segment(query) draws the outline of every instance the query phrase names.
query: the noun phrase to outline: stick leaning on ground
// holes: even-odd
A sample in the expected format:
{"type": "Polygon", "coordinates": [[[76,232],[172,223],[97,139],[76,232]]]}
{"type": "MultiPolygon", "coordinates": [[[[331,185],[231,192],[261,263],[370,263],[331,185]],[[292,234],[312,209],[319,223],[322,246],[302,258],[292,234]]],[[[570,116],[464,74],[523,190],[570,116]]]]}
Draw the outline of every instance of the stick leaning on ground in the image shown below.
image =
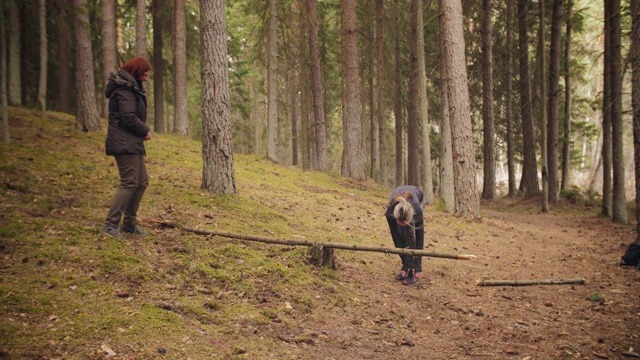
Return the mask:
{"type": "Polygon", "coordinates": [[[172,221],[165,220],[160,222],[161,225],[186,231],[201,235],[211,235],[237,239],[284,245],[297,246],[319,246],[325,248],[330,248],[357,251],[382,252],[383,253],[430,257],[464,260],[476,259],[476,255],[462,255],[432,252],[421,250],[398,248],[392,248],[339,243],[319,242],[304,240],[281,239],[277,238],[249,235],[238,234],[213,230],[207,230],[187,227],[172,221]]]}

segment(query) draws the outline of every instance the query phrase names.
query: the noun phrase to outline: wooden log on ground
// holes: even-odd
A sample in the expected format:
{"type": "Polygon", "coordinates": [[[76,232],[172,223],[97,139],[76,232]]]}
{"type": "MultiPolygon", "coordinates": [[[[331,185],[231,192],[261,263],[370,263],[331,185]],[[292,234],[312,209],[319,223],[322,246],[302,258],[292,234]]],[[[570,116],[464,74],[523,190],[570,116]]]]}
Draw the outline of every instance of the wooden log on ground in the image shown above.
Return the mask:
{"type": "Polygon", "coordinates": [[[357,251],[381,252],[383,253],[442,258],[465,260],[475,259],[476,255],[462,255],[432,252],[421,250],[398,248],[392,248],[339,243],[319,242],[304,240],[283,239],[251,235],[238,234],[213,230],[208,230],[192,228],[171,221],[165,220],[160,222],[161,225],[179,229],[201,235],[210,235],[245,240],[284,245],[295,246],[319,246],[323,248],[339,249],[357,251]]]}
{"type": "Polygon", "coordinates": [[[477,286],[518,286],[541,285],[571,284],[585,284],[585,279],[579,278],[575,279],[551,279],[529,280],[495,280],[485,279],[478,281],[477,286]]]}

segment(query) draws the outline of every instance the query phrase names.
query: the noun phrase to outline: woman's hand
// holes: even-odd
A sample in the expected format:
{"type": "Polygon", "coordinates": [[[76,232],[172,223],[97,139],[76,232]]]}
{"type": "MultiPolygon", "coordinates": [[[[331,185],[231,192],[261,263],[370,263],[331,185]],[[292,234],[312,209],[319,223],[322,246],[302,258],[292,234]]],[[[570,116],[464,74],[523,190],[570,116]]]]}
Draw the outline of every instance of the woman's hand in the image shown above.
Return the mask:
{"type": "Polygon", "coordinates": [[[143,139],[144,141],[151,140],[151,132],[148,132],[143,139]]]}

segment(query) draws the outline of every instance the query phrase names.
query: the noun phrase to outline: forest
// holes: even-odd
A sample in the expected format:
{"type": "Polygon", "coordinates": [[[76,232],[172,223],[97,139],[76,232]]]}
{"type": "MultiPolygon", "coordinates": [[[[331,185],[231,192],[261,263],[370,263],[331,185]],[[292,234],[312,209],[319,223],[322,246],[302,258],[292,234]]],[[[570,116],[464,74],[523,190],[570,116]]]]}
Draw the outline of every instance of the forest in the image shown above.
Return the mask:
{"type": "MultiPolygon", "coordinates": [[[[599,202],[603,214],[622,224],[630,223],[628,209],[638,184],[636,124],[634,32],[638,15],[635,2],[572,0],[507,1],[347,0],[192,1],[186,0],[6,0],[2,7],[2,85],[5,104],[75,114],[78,130],[97,131],[107,111],[103,90],[108,75],[129,59],[139,55],[151,60],[153,71],[147,87],[152,131],[203,140],[203,187],[215,193],[233,193],[233,156],[221,158],[217,153],[254,154],[306,170],[333,171],[357,180],[371,179],[388,188],[407,183],[424,188],[428,204],[439,202],[456,215],[479,218],[479,199],[516,196],[541,198],[541,209],[546,212],[562,197],[599,202]]],[[[10,130],[4,115],[4,142],[10,142],[10,130]]]]}

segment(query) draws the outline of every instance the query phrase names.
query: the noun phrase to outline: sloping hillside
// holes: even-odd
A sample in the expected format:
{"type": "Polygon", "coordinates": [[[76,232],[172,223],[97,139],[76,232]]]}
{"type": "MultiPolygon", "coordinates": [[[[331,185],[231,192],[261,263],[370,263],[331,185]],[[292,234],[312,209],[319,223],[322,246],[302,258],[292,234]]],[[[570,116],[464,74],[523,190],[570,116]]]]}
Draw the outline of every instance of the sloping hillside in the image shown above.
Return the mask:
{"type": "Polygon", "coordinates": [[[538,204],[505,199],[483,204],[483,222],[466,222],[429,207],[426,211],[426,242],[430,251],[478,255],[478,260],[468,261],[425,258],[425,278],[415,286],[403,286],[393,279],[400,265],[396,255],[337,250],[337,270],[316,267],[308,263],[307,248],[273,245],[211,236],[207,237],[160,226],[161,220],[173,220],[192,227],[279,238],[389,246],[391,242],[383,215],[388,191],[373,182],[356,182],[339,176],[280,166],[255,156],[235,156],[237,195],[213,196],[199,189],[202,169],[199,142],[157,133],[147,145],[147,162],[151,180],[140,209],[141,224],[151,232],[147,237],[131,236],[125,243],[103,235],[100,230],[118,181],[116,163],[102,151],[105,132],[81,133],[74,128],[74,118],[53,112],[43,116],[26,109],[10,108],[12,144],[0,146],[0,358],[20,359],[153,358],[184,359],[357,359],[444,359],[483,356],[491,358],[543,359],[607,357],[620,359],[629,348],[639,349],[640,273],[617,265],[626,245],[634,239],[633,227],[615,225],[596,216],[597,209],[561,204],[546,215],[538,213],[538,204]],[[585,278],[585,285],[478,287],[477,279],[526,279],[585,278]]]}

